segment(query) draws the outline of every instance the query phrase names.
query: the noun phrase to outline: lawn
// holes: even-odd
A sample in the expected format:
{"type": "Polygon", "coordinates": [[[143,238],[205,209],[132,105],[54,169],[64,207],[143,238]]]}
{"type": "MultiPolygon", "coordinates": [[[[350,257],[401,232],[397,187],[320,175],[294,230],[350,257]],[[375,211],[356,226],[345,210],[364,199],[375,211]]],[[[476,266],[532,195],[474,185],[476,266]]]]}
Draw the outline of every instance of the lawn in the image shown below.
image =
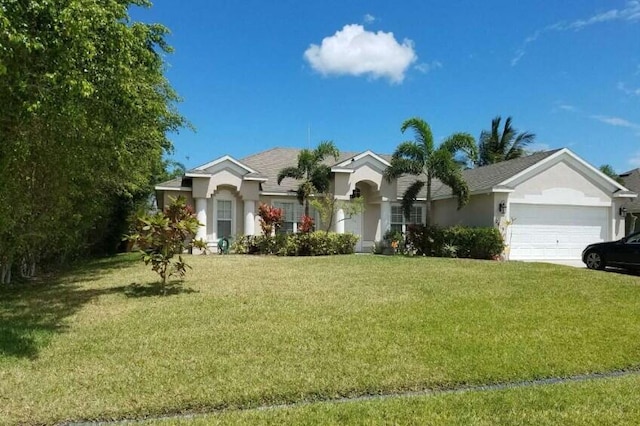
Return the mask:
{"type": "MultiPolygon", "coordinates": [[[[192,268],[181,290],[161,298],[149,286],[157,277],[132,256],[121,256],[89,264],[75,272],[18,289],[0,289],[0,424],[57,422],[67,420],[125,418],[236,408],[423,389],[447,389],[465,385],[496,383],[640,367],[640,277],[584,270],[552,265],[356,255],[318,258],[289,258],[234,256],[189,257],[192,268]]],[[[482,393],[455,394],[341,405],[322,404],[281,411],[303,419],[325,417],[330,423],[365,411],[375,418],[376,410],[392,410],[401,419],[415,412],[426,415],[446,402],[477,398],[487,415],[501,406],[491,400],[527,404],[545,400],[531,389],[482,393]]],[[[564,395],[563,386],[576,386],[587,400],[600,392],[614,398],[617,393],[603,391],[602,384],[582,383],[552,387],[564,395]]],[[[591,419],[599,408],[572,399],[566,404],[591,419]]],[[[616,389],[638,386],[637,377],[606,381],[616,389]]],[[[620,391],[621,405],[638,401],[620,391]]],[[[248,414],[236,413],[239,423],[248,414]]]]}

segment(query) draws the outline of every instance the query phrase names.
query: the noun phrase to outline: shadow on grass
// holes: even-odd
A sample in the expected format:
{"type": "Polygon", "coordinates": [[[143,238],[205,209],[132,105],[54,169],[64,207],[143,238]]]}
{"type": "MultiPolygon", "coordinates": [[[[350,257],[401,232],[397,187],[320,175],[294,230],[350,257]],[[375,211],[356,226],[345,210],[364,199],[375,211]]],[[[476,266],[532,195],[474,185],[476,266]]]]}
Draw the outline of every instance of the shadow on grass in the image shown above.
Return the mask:
{"type": "Polygon", "coordinates": [[[159,296],[168,296],[182,294],[187,294],[196,293],[197,291],[190,288],[181,287],[181,281],[175,281],[170,283],[169,283],[163,287],[159,283],[147,284],[142,284],[132,283],[124,288],[124,293],[127,297],[132,298],[159,296]]]}
{"type": "MultiPolygon", "coordinates": [[[[65,332],[68,328],[67,319],[75,314],[85,305],[105,295],[123,294],[127,297],[140,297],[162,295],[161,289],[154,285],[142,285],[90,286],[86,285],[118,270],[127,268],[140,262],[138,255],[126,254],[97,260],[76,266],[71,270],[58,273],[10,286],[0,286],[0,363],[4,357],[36,359],[41,349],[57,334],[65,332]]],[[[166,295],[195,292],[172,283],[167,289],[166,295]]]]}

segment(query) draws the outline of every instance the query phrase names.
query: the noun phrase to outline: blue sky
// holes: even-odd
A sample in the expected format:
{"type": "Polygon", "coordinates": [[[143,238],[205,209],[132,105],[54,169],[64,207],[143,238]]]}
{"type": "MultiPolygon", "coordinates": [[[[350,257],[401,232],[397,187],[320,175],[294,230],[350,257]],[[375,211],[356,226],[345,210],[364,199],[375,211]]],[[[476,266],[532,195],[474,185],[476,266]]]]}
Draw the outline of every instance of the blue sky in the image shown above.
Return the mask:
{"type": "Polygon", "coordinates": [[[176,147],[172,157],[190,168],[226,154],[239,158],[276,146],[303,147],[332,139],[340,150],[392,153],[398,143],[411,137],[399,131],[402,121],[415,115],[429,122],[438,141],[455,132],[468,132],[477,138],[495,116],[512,116],[515,128],[537,133],[536,149],[567,147],[594,165],[611,164],[619,173],[640,166],[640,1],[614,0],[578,0],[556,1],[522,0],[396,1],[327,0],[321,2],[245,0],[194,0],[184,1],[156,0],[152,8],[131,10],[133,20],[162,23],[172,30],[168,40],[176,51],[167,57],[167,76],[183,99],[178,108],[197,129],[170,136],[176,147]]]}

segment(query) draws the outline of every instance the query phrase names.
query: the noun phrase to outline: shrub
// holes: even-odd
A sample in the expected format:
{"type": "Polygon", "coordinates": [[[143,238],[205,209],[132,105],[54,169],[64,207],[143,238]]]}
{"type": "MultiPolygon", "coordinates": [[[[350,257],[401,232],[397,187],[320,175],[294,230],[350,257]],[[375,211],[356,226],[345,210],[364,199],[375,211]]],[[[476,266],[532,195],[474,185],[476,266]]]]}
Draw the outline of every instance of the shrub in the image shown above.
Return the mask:
{"type": "Polygon", "coordinates": [[[283,213],[282,209],[274,207],[274,206],[262,203],[259,204],[258,211],[258,215],[260,218],[260,224],[263,234],[267,236],[271,236],[274,231],[277,232],[278,228],[281,226],[283,218],[283,213]]]}
{"type": "Polygon", "coordinates": [[[504,249],[504,242],[499,230],[492,227],[470,227],[456,226],[448,228],[440,228],[435,226],[411,225],[408,231],[408,244],[415,249],[417,254],[429,256],[483,259],[494,259],[500,255],[504,249]]]}
{"type": "Polygon", "coordinates": [[[186,204],[186,199],[181,196],[176,199],[172,199],[171,204],[163,211],[152,215],[148,214],[142,214],[135,219],[134,232],[126,238],[137,246],[142,254],[142,260],[147,264],[151,263],[153,271],[157,272],[161,278],[161,284],[163,292],[168,279],[173,275],[184,276],[189,265],[185,263],[181,255],[186,249],[194,247],[206,250],[206,242],[194,239],[198,228],[200,225],[191,207],[186,204]],[[174,255],[178,255],[178,260],[174,259],[174,255]]]}
{"type": "Polygon", "coordinates": [[[235,253],[242,254],[258,254],[288,256],[313,256],[328,255],[349,254],[354,253],[358,237],[350,233],[340,234],[321,231],[314,232],[272,236],[241,236],[232,244],[232,249],[235,253]]]}

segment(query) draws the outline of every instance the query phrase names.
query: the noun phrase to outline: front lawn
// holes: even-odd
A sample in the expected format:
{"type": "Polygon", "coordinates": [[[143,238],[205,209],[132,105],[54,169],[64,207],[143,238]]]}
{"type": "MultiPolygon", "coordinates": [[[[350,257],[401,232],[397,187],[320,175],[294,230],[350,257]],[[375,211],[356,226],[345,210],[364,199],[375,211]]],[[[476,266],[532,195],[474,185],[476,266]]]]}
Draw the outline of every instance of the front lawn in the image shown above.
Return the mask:
{"type": "Polygon", "coordinates": [[[640,277],[541,264],[502,263],[465,260],[364,256],[289,258],[241,256],[189,257],[192,268],[181,291],[161,298],[147,287],[157,276],[127,255],[96,262],[70,275],[23,289],[0,289],[0,423],[46,423],[71,419],[107,419],[239,407],[429,388],[444,389],[466,384],[481,384],[604,371],[640,366],[640,277]]]}

